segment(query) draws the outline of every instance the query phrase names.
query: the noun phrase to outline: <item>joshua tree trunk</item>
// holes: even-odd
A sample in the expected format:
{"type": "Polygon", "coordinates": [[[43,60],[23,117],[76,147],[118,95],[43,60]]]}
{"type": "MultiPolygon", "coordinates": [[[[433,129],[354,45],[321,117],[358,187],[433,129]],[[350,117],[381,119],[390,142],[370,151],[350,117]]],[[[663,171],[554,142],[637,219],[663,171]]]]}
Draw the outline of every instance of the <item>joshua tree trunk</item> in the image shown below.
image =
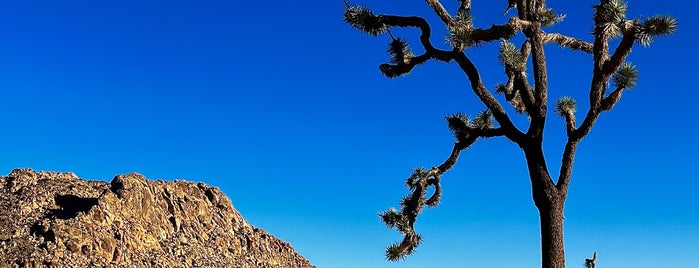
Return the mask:
{"type": "MultiPolygon", "coordinates": [[[[542,268],[561,268],[565,267],[565,263],[563,233],[563,211],[565,199],[565,191],[559,191],[557,186],[553,182],[547,169],[541,145],[540,139],[535,139],[539,141],[527,143],[531,146],[523,148],[524,149],[532,185],[532,195],[540,216],[541,239],[542,259],[542,268]]],[[[563,185],[567,180],[561,182],[561,187],[567,188],[567,185],[563,185]]]]}
{"type": "Polygon", "coordinates": [[[539,208],[540,217],[541,233],[542,261],[542,268],[561,268],[565,267],[565,262],[563,238],[563,206],[559,200],[552,200],[548,207],[539,208]]]}

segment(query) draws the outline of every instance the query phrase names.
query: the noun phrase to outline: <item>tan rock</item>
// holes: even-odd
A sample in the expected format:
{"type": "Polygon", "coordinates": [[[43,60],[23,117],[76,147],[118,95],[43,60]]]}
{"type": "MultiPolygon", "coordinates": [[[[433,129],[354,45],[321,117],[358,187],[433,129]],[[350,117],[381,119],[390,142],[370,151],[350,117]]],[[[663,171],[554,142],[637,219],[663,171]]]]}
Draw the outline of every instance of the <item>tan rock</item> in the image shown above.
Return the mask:
{"type": "Polygon", "coordinates": [[[211,267],[314,267],[287,243],[273,237],[263,230],[251,226],[233,207],[229,199],[217,188],[184,181],[152,181],[136,173],[116,176],[111,183],[81,180],[74,173],[36,172],[30,169],[15,169],[7,176],[0,176],[0,233],[0,267],[211,267]]]}

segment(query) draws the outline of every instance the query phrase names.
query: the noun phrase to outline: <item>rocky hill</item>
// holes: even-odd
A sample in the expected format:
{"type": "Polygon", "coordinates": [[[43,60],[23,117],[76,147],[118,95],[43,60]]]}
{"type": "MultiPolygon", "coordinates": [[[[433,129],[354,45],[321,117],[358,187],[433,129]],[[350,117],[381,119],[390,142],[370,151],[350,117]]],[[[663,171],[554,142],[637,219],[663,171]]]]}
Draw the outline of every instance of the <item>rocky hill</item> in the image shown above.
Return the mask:
{"type": "Polygon", "coordinates": [[[315,267],[295,251],[289,243],[279,240],[263,230],[252,226],[235,210],[230,201],[218,188],[208,186],[202,183],[157,181],[148,180],[139,174],[118,175],[110,182],[82,180],[72,173],[36,172],[30,169],[17,169],[0,179],[0,267],[242,267],[315,267]]]}

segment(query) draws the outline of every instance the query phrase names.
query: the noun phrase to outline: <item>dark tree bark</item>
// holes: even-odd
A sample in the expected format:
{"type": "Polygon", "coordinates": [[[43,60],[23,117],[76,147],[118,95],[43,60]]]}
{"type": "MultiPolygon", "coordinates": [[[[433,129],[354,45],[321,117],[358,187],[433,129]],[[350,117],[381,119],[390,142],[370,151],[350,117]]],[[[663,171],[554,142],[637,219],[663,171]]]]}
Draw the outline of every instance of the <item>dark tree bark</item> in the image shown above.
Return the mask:
{"type": "Polygon", "coordinates": [[[563,208],[562,201],[558,200],[552,200],[552,204],[545,209],[540,208],[541,233],[542,261],[542,267],[546,268],[561,267],[565,267],[565,259],[563,239],[563,208]]]}
{"type": "Polygon", "coordinates": [[[565,259],[563,235],[563,213],[565,198],[554,184],[549,174],[541,147],[541,143],[535,141],[523,148],[528,167],[530,179],[532,184],[532,195],[540,216],[542,263],[543,268],[565,267],[565,259]]]}

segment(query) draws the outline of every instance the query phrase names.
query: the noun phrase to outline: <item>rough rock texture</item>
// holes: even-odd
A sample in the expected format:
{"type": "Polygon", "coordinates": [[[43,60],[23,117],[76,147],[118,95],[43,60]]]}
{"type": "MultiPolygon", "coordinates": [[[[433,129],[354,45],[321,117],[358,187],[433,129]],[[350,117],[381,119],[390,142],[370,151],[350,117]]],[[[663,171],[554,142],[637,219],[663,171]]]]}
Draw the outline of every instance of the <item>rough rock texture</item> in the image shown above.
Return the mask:
{"type": "Polygon", "coordinates": [[[230,200],[217,188],[183,181],[151,181],[136,173],[116,176],[111,183],[81,180],[74,173],[36,172],[30,169],[15,169],[7,176],[0,177],[0,267],[251,267],[314,267],[287,243],[275,238],[263,230],[251,226],[233,207],[230,200]]]}

